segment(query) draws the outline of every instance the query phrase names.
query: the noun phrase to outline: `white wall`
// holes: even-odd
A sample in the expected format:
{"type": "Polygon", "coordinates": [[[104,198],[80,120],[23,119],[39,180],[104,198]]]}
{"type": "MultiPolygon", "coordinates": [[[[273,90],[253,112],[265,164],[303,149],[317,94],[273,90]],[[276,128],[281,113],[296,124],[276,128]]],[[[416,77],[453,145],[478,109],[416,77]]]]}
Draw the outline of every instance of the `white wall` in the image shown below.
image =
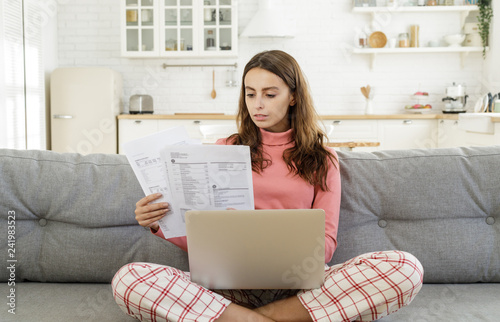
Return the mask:
{"type": "MultiPolygon", "coordinates": [[[[454,82],[465,82],[473,103],[483,91],[483,60],[480,53],[473,53],[465,58],[465,67],[461,68],[460,54],[437,54],[379,55],[375,69],[370,70],[370,59],[366,56],[350,54],[346,48],[355,42],[356,31],[370,27],[371,19],[369,15],[353,15],[351,0],[313,0],[309,1],[291,0],[286,2],[297,19],[297,36],[292,39],[240,39],[238,58],[224,60],[225,64],[238,62],[238,82],[245,63],[256,53],[268,49],[281,49],[290,53],[298,60],[309,79],[317,109],[322,114],[362,114],[364,110],[364,101],[359,88],[370,83],[375,92],[374,113],[399,113],[409,102],[409,95],[419,90],[430,92],[436,110],[442,107],[441,99],[447,86],[454,82]]],[[[59,66],[108,66],[122,73],[124,80],[124,100],[127,106],[130,95],[138,93],[148,93],[154,97],[155,113],[171,114],[177,112],[220,112],[234,115],[240,88],[225,88],[226,68],[215,68],[217,97],[214,101],[210,96],[212,85],[212,68],[176,68],[165,70],[160,66],[165,62],[172,64],[186,62],[173,59],[129,59],[120,57],[119,5],[116,0],[69,0],[59,4],[58,24],[59,66]]],[[[383,17],[381,29],[390,37],[397,37],[398,32],[405,32],[410,24],[421,24],[421,42],[439,38],[446,34],[460,32],[459,14],[453,13],[438,14],[432,13],[425,16],[418,14],[391,15],[383,17]]],[[[239,33],[243,30],[257,9],[258,0],[239,0],[239,33]]],[[[216,62],[208,59],[202,62],[216,62]]]]}
{"type": "Polygon", "coordinates": [[[488,55],[485,73],[485,81],[483,85],[485,94],[487,92],[491,92],[494,94],[500,93],[500,59],[498,59],[500,56],[500,43],[499,39],[500,31],[500,3],[495,1],[492,5],[493,8],[494,20],[490,29],[490,51],[488,55]]]}

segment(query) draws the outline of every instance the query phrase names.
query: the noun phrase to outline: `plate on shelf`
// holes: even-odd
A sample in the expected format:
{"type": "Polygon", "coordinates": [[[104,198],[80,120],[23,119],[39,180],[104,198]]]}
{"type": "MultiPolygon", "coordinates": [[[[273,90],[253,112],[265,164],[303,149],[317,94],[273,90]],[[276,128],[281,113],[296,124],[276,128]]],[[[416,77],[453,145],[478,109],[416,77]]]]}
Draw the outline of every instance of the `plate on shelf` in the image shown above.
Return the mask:
{"type": "MultiPolygon", "coordinates": [[[[433,111],[432,107],[413,107],[416,105],[407,105],[404,109],[404,110],[406,113],[419,114],[423,114],[432,113],[433,111]]],[[[431,105],[427,105],[425,106],[429,106],[431,105]]]]}
{"type": "Polygon", "coordinates": [[[373,32],[369,37],[368,41],[371,48],[384,48],[387,43],[387,38],[385,34],[383,32],[377,31],[378,32],[373,32]]]}

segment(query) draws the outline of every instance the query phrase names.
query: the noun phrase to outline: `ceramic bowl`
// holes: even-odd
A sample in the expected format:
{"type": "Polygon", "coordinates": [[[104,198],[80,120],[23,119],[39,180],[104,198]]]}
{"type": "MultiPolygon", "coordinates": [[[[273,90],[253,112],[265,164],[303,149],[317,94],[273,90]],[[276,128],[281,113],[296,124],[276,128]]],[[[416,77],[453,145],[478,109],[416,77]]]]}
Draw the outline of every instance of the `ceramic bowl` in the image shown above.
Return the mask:
{"type": "Polygon", "coordinates": [[[465,35],[463,34],[455,34],[451,35],[448,35],[444,37],[444,41],[449,45],[447,46],[454,47],[461,46],[463,42],[465,39],[465,35]]]}

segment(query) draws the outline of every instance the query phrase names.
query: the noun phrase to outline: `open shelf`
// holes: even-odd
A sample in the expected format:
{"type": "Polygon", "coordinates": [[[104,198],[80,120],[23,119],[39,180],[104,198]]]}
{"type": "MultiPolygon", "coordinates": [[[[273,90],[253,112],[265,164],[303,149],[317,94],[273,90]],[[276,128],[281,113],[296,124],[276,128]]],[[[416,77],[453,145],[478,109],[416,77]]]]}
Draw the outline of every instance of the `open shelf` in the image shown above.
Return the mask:
{"type": "Polygon", "coordinates": [[[353,53],[360,54],[375,54],[408,53],[459,53],[482,52],[484,47],[466,47],[462,46],[460,47],[429,47],[407,48],[357,48],[353,49],[353,53]]]}
{"type": "Polygon", "coordinates": [[[467,5],[465,6],[405,6],[383,7],[353,7],[353,13],[364,14],[371,14],[373,20],[377,14],[389,14],[412,13],[461,13],[461,24],[463,25],[466,19],[471,12],[478,12],[480,8],[476,5],[467,5]]]}
{"type": "MultiPolygon", "coordinates": [[[[408,48],[354,48],[353,51],[354,54],[364,54],[371,55],[371,63],[370,68],[373,69],[376,62],[376,58],[378,54],[400,54],[423,53],[459,53],[461,56],[461,65],[463,69],[465,58],[471,53],[483,53],[483,47],[461,47],[430,47],[408,48]]],[[[488,51],[490,47],[486,47],[486,51],[488,51]]]]}
{"type": "Polygon", "coordinates": [[[411,6],[379,7],[353,7],[353,13],[370,13],[393,12],[397,13],[410,12],[441,12],[439,13],[448,12],[467,12],[478,11],[479,9],[477,5],[468,5],[464,6],[411,6]]]}

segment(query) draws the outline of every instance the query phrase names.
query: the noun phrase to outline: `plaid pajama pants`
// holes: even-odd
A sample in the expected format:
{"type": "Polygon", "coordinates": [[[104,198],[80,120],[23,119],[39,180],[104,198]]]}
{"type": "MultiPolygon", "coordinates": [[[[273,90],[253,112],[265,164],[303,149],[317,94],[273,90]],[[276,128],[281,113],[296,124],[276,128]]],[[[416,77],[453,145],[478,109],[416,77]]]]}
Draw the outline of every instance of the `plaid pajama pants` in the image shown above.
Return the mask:
{"type": "Polygon", "coordinates": [[[386,251],[360,255],[344,263],[325,268],[325,282],[321,288],[310,290],[209,290],[190,281],[189,273],[170,267],[147,263],[134,263],[123,266],[116,274],[112,282],[113,293],[117,303],[125,313],[140,320],[151,321],[215,321],[231,302],[250,308],[259,307],[274,301],[296,295],[308,311],[313,321],[370,321],[381,318],[409,304],[422,286],[423,269],[419,261],[411,254],[399,251],[386,251]]]}

